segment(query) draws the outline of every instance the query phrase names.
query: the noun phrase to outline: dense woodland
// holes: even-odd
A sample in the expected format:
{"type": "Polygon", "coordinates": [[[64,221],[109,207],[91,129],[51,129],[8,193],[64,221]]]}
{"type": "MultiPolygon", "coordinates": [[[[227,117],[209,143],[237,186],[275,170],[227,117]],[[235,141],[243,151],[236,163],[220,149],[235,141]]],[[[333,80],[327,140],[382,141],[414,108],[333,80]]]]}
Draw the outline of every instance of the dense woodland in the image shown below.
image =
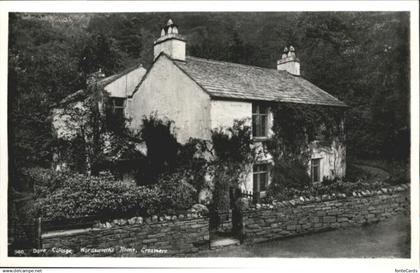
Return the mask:
{"type": "Polygon", "coordinates": [[[153,42],[160,34],[160,28],[170,17],[179,25],[180,31],[187,39],[187,55],[274,68],[285,45],[293,45],[301,62],[302,73],[304,77],[345,102],[350,107],[346,112],[346,137],[348,158],[408,161],[410,142],[410,111],[409,106],[410,90],[409,13],[385,13],[349,12],[343,13],[152,13],[106,14],[10,14],[9,30],[8,94],[9,106],[9,150],[11,182],[16,189],[22,189],[22,183],[15,175],[18,169],[34,166],[48,167],[51,162],[54,142],[49,115],[52,107],[66,96],[85,87],[86,76],[100,68],[109,76],[137,63],[150,68],[153,56],[153,42]]]}

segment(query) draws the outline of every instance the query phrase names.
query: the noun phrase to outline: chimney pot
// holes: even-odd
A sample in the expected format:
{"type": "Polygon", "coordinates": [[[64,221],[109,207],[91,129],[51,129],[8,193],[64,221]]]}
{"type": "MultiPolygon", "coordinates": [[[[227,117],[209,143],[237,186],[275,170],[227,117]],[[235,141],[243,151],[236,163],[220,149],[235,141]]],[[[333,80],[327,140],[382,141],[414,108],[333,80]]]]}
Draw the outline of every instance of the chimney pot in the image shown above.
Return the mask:
{"type": "Polygon", "coordinates": [[[300,76],[300,64],[299,59],[296,58],[295,49],[291,44],[289,48],[285,47],[282,54],[281,59],[277,61],[277,70],[282,71],[286,71],[289,73],[293,75],[300,76]]]}
{"type": "Polygon", "coordinates": [[[171,18],[167,22],[166,26],[163,27],[161,31],[161,37],[154,41],[154,60],[159,56],[162,51],[171,58],[173,59],[185,61],[186,42],[184,38],[180,34],[179,36],[179,31],[177,25],[175,25],[171,18]]]}

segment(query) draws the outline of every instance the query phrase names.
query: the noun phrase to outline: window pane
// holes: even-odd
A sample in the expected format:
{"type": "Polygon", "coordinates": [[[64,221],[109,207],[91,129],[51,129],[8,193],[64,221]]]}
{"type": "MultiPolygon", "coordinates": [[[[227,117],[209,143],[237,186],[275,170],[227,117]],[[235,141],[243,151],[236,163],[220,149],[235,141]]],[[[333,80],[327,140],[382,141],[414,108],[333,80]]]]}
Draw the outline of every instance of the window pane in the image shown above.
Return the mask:
{"type": "Polygon", "coordinates": [[[253,167],[253,186],[254,192],[259,192],[264,191],[267,189],[268,181],[268,164],[255,164],[253,167]]]}
{"type": "Polygon", "coordinates": [[[257,116],[256,119],[256,135],[257,137],[261,136],[261,127],[260,116],[257,116]]]}
{"type": "Polygon", "coordinates": [[[267,178],[267,173],[261,173],[260,176],[260,191],[264,191],[266,190],[267,178]]]}
{"type": "Polygon", "coordinates": [[[257,116],[253,115],[252,118],[252,132],[253,136],[257,136],[257,116]]]}
{"type": "Polygon", "coordinates": [[[312,160],[311,161],[311,174],[312,182],[319,182],[320,180],[320,159],[314,159],[312,160]]]}
{"type": "Polygon", "coordinates": [[[259,108],[260,111],[258,111],[262,114],[267,114],[268,112],[268,107],[264,105],[260,105],[259,108]]]}
{"type": "Polygon", "coordinates": [[[124,115],[123,109],[122,108],[118,108],[114,110],[115,115],[118,117],[123,117],[124,115]]]}
{"type": "Polygon", "coordinates": [[[260,136],[266,136],[266,130],[267,116],[263,115],[262,117],[261,115],[261,127],[260,125],[261,129],[260,128],[261,132],[260,136]]]}
{"type": "Polygon", "coordinates": [[[319,166],[315,166],[314,171],[314,181],[317,182],[319,181],[319,166]]]}
{"type": "Polygon", "coordinates": [[[255,114],[259,112],[259,106],[255,104],[252,104],[252,113],[255,114]]]}
{"type": "Polygon", "coordinates": [[[113,98],[114,103],[114,107],[115,106],[123,107],[124,105],[124,99],[122,98],[113,98]]]}
{"type": "Polygon", "coordinates": [[[267,172],[268,168],[268,165],[266,164],[261,164],[260,167],[261,171],[267,172]]]}
{"type": "Polygon", "coordinates": [[[254,192],[258,192],[259,191],[258,188],[259,179],[258,178],[258,174],[254,174],[253,177],[253,190],[254,192]]]}

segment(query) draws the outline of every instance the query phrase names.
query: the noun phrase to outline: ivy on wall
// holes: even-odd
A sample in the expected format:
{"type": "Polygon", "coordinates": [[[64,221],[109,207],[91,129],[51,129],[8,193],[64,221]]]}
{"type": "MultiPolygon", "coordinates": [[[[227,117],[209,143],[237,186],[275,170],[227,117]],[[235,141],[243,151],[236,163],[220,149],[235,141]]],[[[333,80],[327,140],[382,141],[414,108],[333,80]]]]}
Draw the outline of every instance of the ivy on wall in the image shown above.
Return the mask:
{"type": "Polygon", "coordinates": [[[343,108],[331,107],[316,105],[285,103],[279,103],[271,105],[273,116],[273,124],[272,129],[274,134],[266,143],[266,147],[269,153],[273,156],[274,166],[272,172],[273,179],[270,188],[271,191],[278,192],[285,187],[291,187],[302,188],[309,185],[310,179],[307,173],[311,152],[310,144],[316,141],[321,145],[327,147],[331,146],[334,140],[344,143],[344,131],[343,122],[344,112],[343,108]]]}
{"type": "Polygon", "coordinates": [[[130,133],[126,125],[127,120],[122,116],[113,114],[108,94],[104,91],[103,87],[96,84],[90,84],[85,91],[89,96],[79,105],[65,105],[59,117],[63,123],[63,128],[67,135],[56,139],[54,143],[56,153],[58,156],[57,160],[67,162],[71,169],[81,172],[85,172],[89,174],[96,175],[103,169],[114,169],[112,165],[117,163],[119,159],[128,159],[138,157],[138,154],[133,154],[135,151],[135,139],[130,133]],[[102,102],[103,110],[99,109],[102,102]]]}
{"type": "Polygon", "coordinates": [[[229,210],[231,200],[229,194],[230,189],[237,189],[241,183],[246,180],[246,176],[250,173],[252,164],[255,162],[258,156],[258,152],[251,138],[252,130],[247,124],[247,120],[235,120],[233,126],[228,128],[220,128],[213,130],[211,138],[213,159],[209,162],[209,166],[208,170],[212,173],[214,185],[213,199],[213,203],[216,208],[221,211],[225,211],[229,210]]]}

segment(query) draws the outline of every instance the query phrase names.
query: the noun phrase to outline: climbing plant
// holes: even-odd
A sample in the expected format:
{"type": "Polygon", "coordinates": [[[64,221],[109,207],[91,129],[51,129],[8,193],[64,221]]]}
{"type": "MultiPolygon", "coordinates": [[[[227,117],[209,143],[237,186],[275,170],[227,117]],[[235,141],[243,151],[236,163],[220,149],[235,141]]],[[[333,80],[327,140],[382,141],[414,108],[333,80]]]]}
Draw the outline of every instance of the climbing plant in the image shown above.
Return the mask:
{"type": "Polygon", "coordinates": [[[255,162],[259,154],[252,140],[251,135],[252,130],[247,124],[247,120],[235,120],[233,126],[228,128],[219,128],[212,131],[212,152],[214,156],[209,165],[208,169],[214,178],[213,205],[219,210],[229,210],[229,188],[238,188],[240,184],[244,182],[251,169],[252,163],[255,162]]]}
{"type": "Polygon", "coordinates": [[[57,119],[60,121],[56,123],[57,128],[61,133],[54,142],[56,154],[58,154],[59,159],[69,163],[71,169],[81,172],[85,172],[89,174],[96,175],[103,169],[113,169],[112,165],[117,163],[119,159],[128,159],[139,156],[135,152],[135,138],[132,137],[126,126],[126,121],[125,117],[112,115],[109,105],[109,99],[107,94],[100,85],[94,83],[88,86],[86,90],[86,97],[83,101],[68,105],[63,106],[62,111],[57,113],[57,119]],[[101,104],[104,110],[99,109],[101,104]]]}
{"type": "Polygon", "coordinates": [[[269,153],[273,156],[274,166],[272,173],[273,180],[269,191],[277,192],[286,187],[293,187],[302,188],[310,184],[310,179],[307,173],[311,152],[311,146],[316,140],[318,144],[324,146],[332,146],[333,140],[344,141],[344,129],[342,124],[343,116],[343,109],[335,107],[331,107],[316,105],[285,103],[278,103],[271,106],[273,114],[273,124],[272,129],[274,134],[266,143],[266,147],[269,153]]]}

